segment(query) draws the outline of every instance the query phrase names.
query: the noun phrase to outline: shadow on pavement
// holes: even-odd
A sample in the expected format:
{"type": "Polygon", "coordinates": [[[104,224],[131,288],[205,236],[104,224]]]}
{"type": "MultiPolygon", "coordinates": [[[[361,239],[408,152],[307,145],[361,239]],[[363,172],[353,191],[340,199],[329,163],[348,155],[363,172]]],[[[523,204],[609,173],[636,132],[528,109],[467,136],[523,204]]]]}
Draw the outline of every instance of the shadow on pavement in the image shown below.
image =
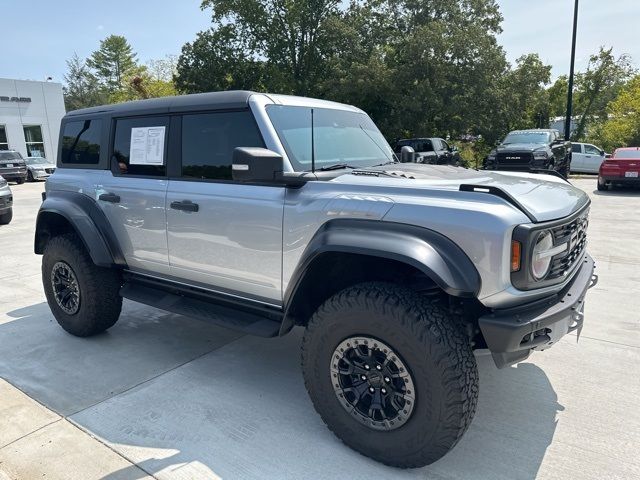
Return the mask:
{"type": "Polygon", "coordinates": [[[635,197],[640,196],[640,189],[631,187],[614,187],[614,189],[600,191],[596,189],[591,192],[595,195],[602,196],[629,197],[635,197]]]}
{"type": "MultiPolygon", "coordinates": [[[[489,356],[478,357],[481,380],[481,391],[477,414],[472,426],[455,449],[437,463],[422,469],[404,471],[386,467],[350,450],[330,433],[313,409],[305,391],[299,365],[300,328],[285,338],[266,339],[238,336],[228,331],[146,307],[127,304],[119,323],[106,333],[86,340],[69,336],[55,323],[45,303],[8,312],[12,320],[0,324],[0,375],[46,406],[69,417],[72,422],[108,443],[113,449],[148,473],[164,478],[309,478],[339,478],[347,476],[352,480],[378,478],[483,479],[534,479],[555,433],[557,412],[563,409],[545,373],[532,362],[498,371],[489,356]]],[[[108,479],[141,478],[141,471],[133,467],[108,474],[108,479]]]]}

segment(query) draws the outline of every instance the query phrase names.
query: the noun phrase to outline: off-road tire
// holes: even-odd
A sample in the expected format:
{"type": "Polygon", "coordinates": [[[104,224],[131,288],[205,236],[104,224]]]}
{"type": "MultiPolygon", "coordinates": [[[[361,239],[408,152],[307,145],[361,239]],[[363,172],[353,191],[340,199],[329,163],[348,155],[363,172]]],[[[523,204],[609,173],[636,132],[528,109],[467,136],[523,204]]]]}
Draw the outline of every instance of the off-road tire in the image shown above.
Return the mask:
{"type": "Polygon", "coordinates": [[[388,465],[404,468],[420,467],[435,462],[455,446],[469,426],[475,413],[478,396],[478,374],[476,362],[468,339],[455,316],[438,300],[430,299],[403,287],[385,283],[372,282],[352,286],[336,294],[323,303],[309,321],[302,343],[302,368],[306,387],[316,410],[328,426],[344,443],[360,453],[388,465]],[[375,430],[353,418],[338,400],[334,391],[330,366],[334,350],[340,342],[353,335],[363,335],[373,337],[390,346],[403,360],[412,375],[416,395],[413,412],[405,424],[393,430],[375,430]]]}
{"type": "Polygon", "coordinates": [[[13,215],[13,213],[12,209],[11,209],[6,212],[2,214],[0,214],[0,225],[5,225],[10,223],[12,219],[13,215]]]}
{"type": "Polygon", "coordinates": [[[48,303],[57,321],[64,330],[73,335],[80,337],[87,337],[100,333],[113,326],[119,318],[122,305],[122,298],[119,294],[121,279],[118,271],[113,269],[97,267],[91,259],[86,249],[79,238],[73,232],[51,238],[45,248],[42,263],[42,277],[44,289],[48,303]],[[59,306],[55,298],[51,278],[52,268],[59,262],[64,262],[71,268],[76,277],[80,293],[79,307],[76,313],[70,315],[59,306]]]}
{"type": "Polygon", "coordinates": [[[27,181],[30,182],[34,182],[35,180],[31,171],[29,170],[27,173],[27,181]]]}
{"type": "Polygon", "coordinates": [[[16,182],[19,186],[20,185],[25,183],[25,178],[18,178],[17,180],[16,178],[16,182]]]}

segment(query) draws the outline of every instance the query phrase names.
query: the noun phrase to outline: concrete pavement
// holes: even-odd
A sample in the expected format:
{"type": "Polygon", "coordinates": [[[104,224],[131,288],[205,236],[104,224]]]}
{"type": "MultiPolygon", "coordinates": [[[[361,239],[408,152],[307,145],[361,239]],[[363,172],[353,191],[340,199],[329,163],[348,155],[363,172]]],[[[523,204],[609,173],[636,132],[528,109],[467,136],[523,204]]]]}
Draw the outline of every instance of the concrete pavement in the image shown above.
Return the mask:
{"type": "Polygon", "coordinates": [[[498,371],[489,357],[478,357],[482,389],[476,418],[460,444],[442,460],[424,469],[405,471],[385,467],[348,449],[327,430],[306,396],[299,367],[300,331],[279,339],[246,338],[227,330],[126,301],[119,324],[104,334],[86,340],[72,337],[59,328],[46,305],[40,282],[40,258],[32,254],[33,228],[43,184],[12,185],[15,199],[14,222],[0,228],[0,376],[7,381],[0,383],[0,478],[31,479],[245,478],[286,479],[352,478],[507,479],[640,478],[640,408],[640,262],[636,246],[640,231],[640,191],[595,192],[595,178],[574,181],[592,196],[589,250],[597,260],[600,282],[588,296],[585,325],[579,343],[570,335],[547,352],[535,354],[518,366],[498,371]]]}

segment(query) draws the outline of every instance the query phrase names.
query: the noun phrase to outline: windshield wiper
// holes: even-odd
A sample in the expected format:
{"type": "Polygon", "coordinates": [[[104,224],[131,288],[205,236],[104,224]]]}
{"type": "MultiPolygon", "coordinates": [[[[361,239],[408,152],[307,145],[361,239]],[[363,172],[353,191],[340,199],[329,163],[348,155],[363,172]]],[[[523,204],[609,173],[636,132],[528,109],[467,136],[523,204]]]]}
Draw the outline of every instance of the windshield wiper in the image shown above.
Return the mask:
{"type": "Polygon", "coordinates": [[[393,160],[392,161],[388,161],[383,163],[377,164],[366,168],[371,168],[375,167],[386,166],[387,165],[400,163],[399,161],[393,160]]]}
{"type": "Polygon", "coordinates": [[[336,164],[335,164],[318,168],[316,168],[316,171],[325,171],[343,169],[349,168],[352,169],[359,168],[343,163],[338,163],[336,164]]]}

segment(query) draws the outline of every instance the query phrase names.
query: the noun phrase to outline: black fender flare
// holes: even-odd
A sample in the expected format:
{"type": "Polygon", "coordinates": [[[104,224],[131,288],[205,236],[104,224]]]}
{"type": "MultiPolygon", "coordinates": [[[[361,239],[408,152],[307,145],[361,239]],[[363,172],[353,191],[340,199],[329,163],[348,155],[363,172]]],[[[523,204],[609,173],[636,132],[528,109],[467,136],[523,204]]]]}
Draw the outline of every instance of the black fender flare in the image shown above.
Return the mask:
{"type": "Polygon", "coordinates": [[[67,191],[53,191],[46,194],[37,216],[34,244],[34,252],[41,255],[44,251],[44,246],[52,231],[56,230],[61,217],[65,219],[82,241],[93,261],[97,266],[106,267],[118,266],[126,268],[126,261],[117,241],[117,238],[106,217],[95,200],[83,193],[67,191]]]}
{"type": "Polygon", "coordinates": [[[444,291],[451,296],[467,298],[477,298],[481,285],[481,278],[473,262],[457,244],[447,237],[433,230],[413,225],[375,220],[357,219],[335,219],[327,222],[319,229],[307,246],[289,283],[283,299],[285,314],[281,334],[293,327],[287,313],[310,266],[319,255],[328,252],[351,253],[395,260],[412,266],[421,271],[430,278],[444,291]]]}

